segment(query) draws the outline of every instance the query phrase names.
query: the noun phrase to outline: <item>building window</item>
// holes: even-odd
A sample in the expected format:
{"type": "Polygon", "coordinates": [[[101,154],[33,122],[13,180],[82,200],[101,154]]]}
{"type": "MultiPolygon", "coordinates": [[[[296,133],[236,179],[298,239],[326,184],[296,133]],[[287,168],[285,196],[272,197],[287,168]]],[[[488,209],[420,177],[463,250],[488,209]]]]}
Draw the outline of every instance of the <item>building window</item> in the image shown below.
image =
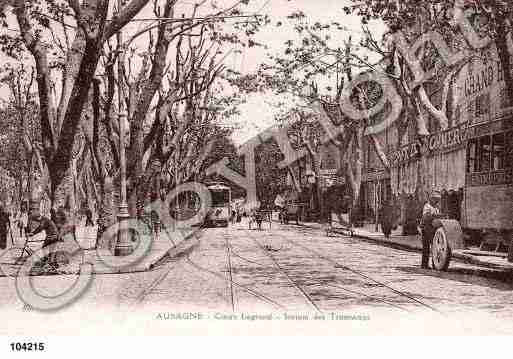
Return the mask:
{"type": "Polygon", "coordinates": [[[499,95],[499,104],[501,109],[509,107],[508,104],[508,96],[506,90],[507,89],[501,89],[499,95]]]}
{"type": "Polygon", "coordinates": [[[486,172],[490,170],[491,160],[491,137],[489,136],[484,136],[479,139],[479,145],[478,152],[480,156],[479,162],[479,166],[478,171],[481,172],[486,172]]]}
{"type": "Polygon", "coordinates": [[[505,138],[505,166],[508,168],[513,168],[513,131],[510,131],[506,133],[505,138]]]}
{"type": "Polygon", "coordinates": [[[490,107],[490,97],[489,93],[484,93],[486,94],[479,95],[476,99],[476,116],[481,116],[489,113],[490,107]]]}
{"type": "Polygon", "coordinates": [[[462,122],[464,120],[461,117],[461,106],[459,103],[456,107],[454,114],[454,124],[458,124],[462,122]]]}
{"type": "Polygon", "coordinates": [[[475,111],[474,113],[475,104],[475,100],[470,100],[469,102],[468,100],[466,111],[469,119],[471,123],[474,122],[474,117],[475,111]]]}
{"type": "Polygon", "coordinates": [[[503,133],[493,135],[492,140],[492,146],[493,150],[492,157],[492,171],[496,171],[501,170],[505,168],[505,162],[504,160],[505,150],[504,133],[503,133]]]}
{"type": "Polygon", "coordinates": [[[478,170],[478,157],[477,148],[478,148],[476,139],[474,139],[469,141],[467,152],[467,172],[471,173],[473,172],[477,172],[478,170]]]}

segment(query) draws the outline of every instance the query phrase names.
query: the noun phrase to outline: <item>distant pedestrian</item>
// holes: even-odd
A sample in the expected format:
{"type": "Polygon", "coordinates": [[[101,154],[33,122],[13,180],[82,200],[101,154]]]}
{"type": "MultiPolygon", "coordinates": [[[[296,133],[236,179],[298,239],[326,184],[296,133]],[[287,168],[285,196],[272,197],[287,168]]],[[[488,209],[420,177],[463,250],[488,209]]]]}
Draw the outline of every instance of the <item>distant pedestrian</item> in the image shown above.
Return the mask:
{"type": "Polygon", "coordinates": [[[21,238],[26,237],[27,233],[28,221],[28,212],[24,206],[23,205],[18,213],[16,221],[17,221],[17,225],[19,230],[19,234],[21,238]]]}
{"type": "Polygon", "coordinates": [[[389,238],[393,227],[394,217],[394,209],[392,204],[390,200],[386,200],[379,209],[378,216],[382,231],[385,236],[385,238],[389,238]]]}
{"type": "Polygon", "coordinates": [[[7,236],[9,232],[10,228],[10,220],[9,215],[1,205],[0,207],[0,249],[6,249],[7,243],[7,236]]]}
{"type": "Polygon", "coordinates": [[[94,226],[93,217],[92,219],[93,215],[91,209],[88,207],[86,207],[84,213],[85,211],[86,221],[85,225],[86,227],[90,226],[94,226]]]}
{"type": "Polygon", "coordinates": [[[419,202],[414,195],[409,195],[406,199],[406,206],[403,226],[402,231],[402,235],[406,236],[413,235],[417,235],[418,233],[419,216],[421,216],[419,205],[418,206],[419,202]]]}
{"type": "Polygon", "coordinates": [[[421,224],[422,232],[422,253],[421,268],[429,269],[429,260],[431,243],[434,233],[436,229],[433,225],[433,220],[440,217],[440,204],[441,196],[439,191],[435,191],[430,194],[429,202],[426,202],[423,208],[421,224]]]}
{"type": "Polygon", "coordinates": [[[278,212],[278,218],[281,224],[282,222],[283,224],[283,218],[286,202],[285,197],[279,194],[275,197],[274,204],[275,208],[278,212]]]}
{"type": "Polygon", "coordinates": [[[240,223],[242,218],[241,209],[238,207],[237,206],[236,213],[236,222],[239,223],[240,223]]]}
{"type": "Polygon", "coordinates": [[[233,225],[235,223],[236,219],[236,210],[234,206],[232,205],[230,209],[230,221],[233,225]]]}

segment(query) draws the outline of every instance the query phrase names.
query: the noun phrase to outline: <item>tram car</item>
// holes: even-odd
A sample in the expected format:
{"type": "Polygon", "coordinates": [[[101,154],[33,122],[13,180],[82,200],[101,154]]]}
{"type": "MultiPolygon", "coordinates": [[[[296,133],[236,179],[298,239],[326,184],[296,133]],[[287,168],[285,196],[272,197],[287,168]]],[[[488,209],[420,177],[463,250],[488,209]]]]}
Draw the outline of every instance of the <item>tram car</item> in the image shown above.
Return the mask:
{"type": "Polygon", "coordinates": [[[220,182],[207,184],[207,187],[210,192],[212,200],[212,206],[207,215],[205,221],[205,226],[211,226],[218,227],[216,226],[228,227],[230,222],[231,214],[231,189],[227,186],[220,182]]]}
{"type": "Polygon", "coordinates": [[[458,220],[452,219],[445,219],[435,220],[437,229],[434,235],[432,245],[432,255],[434,267],[439,270],[447,270],[452,256],[456,255],[475,264],[497,269],[513,269],[513,264],[507,261],[507,253],[513,233],[513,127],[511,119],[501,119],[495,121],[471,126],[466,129],[465,138],[465,183],[460,211],[462,217],[458,220]]]}

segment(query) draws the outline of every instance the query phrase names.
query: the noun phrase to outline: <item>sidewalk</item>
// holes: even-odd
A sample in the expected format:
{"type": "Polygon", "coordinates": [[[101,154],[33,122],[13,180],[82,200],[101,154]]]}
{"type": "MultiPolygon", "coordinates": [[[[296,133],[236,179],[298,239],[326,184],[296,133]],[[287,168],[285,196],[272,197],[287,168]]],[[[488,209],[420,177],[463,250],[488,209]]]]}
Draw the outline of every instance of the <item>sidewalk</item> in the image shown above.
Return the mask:
{"type": "Polygon", "coordinates": [[[393,230],[389,238],[386,238],[379,227],[379,232],[375,232],[375,224],[367,224],[362,227],[357,228],[353,228],[354,236],[394,246],[399,247],[410,250],[417,251],[422,251],[422,244],[420,235],[402,235],[402,229],[400,226],[395,230],[393,230]]]}
{"type": "MultiPolygon", "coordinates": [[[[59,268],[59,274],[79,274],[80,264],[89,263],[93,266],[93,274],[115,274],[141,272],[151,270],[161,262],[164,257],[178,257],[196,245],[199,241],[198,235],[194,235],[198,228],[184,228],[180,229],[181,235],[175,235],[171,240],[164,235],[160,235],[158,239],[154,238],[149,250],[141,254],[138,261],[125,267],[110,265],[107,263],[115,263],[124,257],[115,257],[113,253],[109,250],[100,251],[95,249],[96,243],[97,227],[86,227],[82,226],[77,228],[77,241],[83,251],[71,259],[70,263],[63,265],[59,268]]],[[[0,276],[8,275],[12,275],[17,272],[20,266],[14,264],[19,255],[24,245],[24,239],[18,237],[14,237],[14,247],[10,237],[8,237],[8,245],[6,250],[0,250],[0,276]]],[[[32,238],[41,241],[29,244],[31,250],[36,251],[40,249],[45,235],[41,234],[32,238]]],[[[41,275],[48,274],[41,271],[41,275]]]]}
{"type": "MultiPolygon", "coordinates": [[[[420,235],[402,235],[402,229],[400,226],[395,230],[393,230],[389,238],[386,238],[381,231],[381,227],[378,227],[378,232],[375,231],[375,224],[366,224],[362,227],[352,227],[353,237],[355,237],[390,246],[413,251],[422,251],[422,244],[420,235]]],[[[333,233],[347,234],[347,233],[337,220],[333,219],[333,233]]],[[[318,223],[307,223],[303,222],[303,225],[314,227],[325,230],[327,225],[322,225],[318,223]]]]}

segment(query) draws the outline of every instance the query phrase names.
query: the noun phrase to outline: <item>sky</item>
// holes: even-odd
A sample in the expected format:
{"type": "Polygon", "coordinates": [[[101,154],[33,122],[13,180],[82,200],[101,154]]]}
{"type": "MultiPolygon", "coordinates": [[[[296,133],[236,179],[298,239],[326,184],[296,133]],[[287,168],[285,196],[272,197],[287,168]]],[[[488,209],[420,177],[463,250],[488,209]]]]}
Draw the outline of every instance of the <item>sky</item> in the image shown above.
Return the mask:
{"type": "MultiPolygon", "coordinates": [[[[331,46],[343,46],[343,42],[350,34],[356,42],[362,36],[360,20],[357,16],[347,15],[343,12],[343,7],[350,4],[350,0],[251,0],[245,14],[254,14],[269,15],[271,24],[260,31],[256,36],[255,41],[266,45],[267,49],[260,47],[233,49],[242,51],[232,51],[225,61],[227,66],[242,73],[249,73],[256,70],[259,64],[267,60],[267,53],[276,54],[284,49],[286,40],[297,38],[291,24],[285,17],[294,11],[301,11],[306,14],[310,23],[337,21],[349,30],[339,38],[333,38],[329,41],[331,46]],[[274,26],[278,21],[283,22],[282,26],[278,28],[274,26]]],[[[233,139],[239,145],[273,124],[278,110],[275,106],[277,102],[292,103],[292,98],[285,95],[277,95],[270,93],[264,94],[254,94],[247,97],[247,102],[240,106],[240,114],[229,120],[229,125],[235,125],[239,128],[234,132],[233,139]]],[[[182,12],[188,14],[194,3],[194,0],[178,0],[179,7],[174,16],[180,16],[182,12]]],[[[126,34],[133,33],[147,24],[142,22],[132,22],[123,29],[126,34]]],[[[370,28],[378,39],[385,28],[379,23],[371,23],[370,28]]],[[[153,17],[152,8],[148,7],[139,14],[137,18],[153,17]]],[[[227,4],[233,4],[235,0],[206,0],[210,2],[215,1],[221,8],[227,4]]],[[[0,88],[0,99],[6,99],[8,94],[5,88],[0,88]]],[[[0,52],[0,63],[7,60],[0,52]]],[[[11,27],[16,28],[14,20],[11,27]]]]}

